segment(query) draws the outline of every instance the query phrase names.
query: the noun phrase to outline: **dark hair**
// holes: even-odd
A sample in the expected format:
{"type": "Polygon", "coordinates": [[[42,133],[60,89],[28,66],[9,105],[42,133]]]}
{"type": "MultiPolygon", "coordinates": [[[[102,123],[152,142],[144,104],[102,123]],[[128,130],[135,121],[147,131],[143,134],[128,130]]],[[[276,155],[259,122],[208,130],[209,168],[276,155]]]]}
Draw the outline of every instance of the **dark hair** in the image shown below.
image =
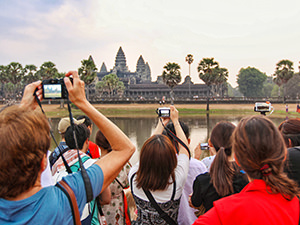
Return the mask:
{"type": "Polygon", "coordinates": [[[85,115],[81,115],[76,118],[78,120],[84,119],[86,120],[82,123],[86,125],[86,127],[91,127],[92,123],[91,119],[87,116],[85,115]]]}
{"type": "Polygon", "coordinates": [[[45,116],[39,111],[30,111],[27,109],[21,108],[16,105],[3,109],[0,114],[0,141],[1,145],[0,152],[0,198],[13,198],[19,195],[33,187],[41,170],[41,163],[43,158],[47,153],[50,146],[50,126],[45,116]]]}
{"type": "Polygon", "coordinates": [[[164,135],[152,135],[144,144],[141,150],[140,155],[139,168],[138,168],[136,180],[137,180],[137,188],[143,188],[146,190],[165,190],[170,183],[169,182],[170,176],[174,182],[175,180],[175,169],[177,165],[177,159],[174,147],[169,139],[164,135]]]}
{"type": "MultiPolygon", "coordinates": [[[[81,150],[83,147],[85,141],[89,138],[90,134],[90,132],[88,128],[84,124],[80,124],[78,125],[74,125],[75,133],[79,150],[81,150]]],[[[73,131],[71,126],[69,126],[66,131],[65,133],[65,137],[66,143],[70,149],[76,149],[76,146],[73,134],[73,131]]]]}
{"type": "Polygon", "coordinates": [[[296,182],[288,178],[286,174],[283,171],[286,154],[287,150],[282,136],[271,120],[270,120],[264,116],[257,116],[259,115],[243,118],[238,125],[233,134],[233,150],[235,153],[236,158],[240,164],[242,168],[248,175],[252,179],[263,179],[270,188],[272,193],[281,193],[284,198],[290,200],[298,194],[298,188],[296,182]]]}
{"type": "Polygon", "coordinates": [[[291,141],[292,147],[296,146],[300,146],[300,120],[298,119],[290,119],[283,121],[279,126],[278,128],[282,135],[284,139],[285,143],[288,148],[289,145],[289,138],[291,141]]]}
{"type": "Polygon", "coordinates": [[[105,150],[108,150],[108,152],[112,151],[111,146],[107,139],[106,138],[100,130],[98,130],[96,134],[96,136],[95,143],[101,148],[105,150]]]}
{"type": "Polygon", "coordinates": [[[234,175],[239,168],[235,162],[229,162],[228,158],[232,153],[231,136],[236,126],[229,122],[225,121],[220,121],[222,122],[217,123],[213,129],[211,133],[210,140],[217,153],[213,162],[210,168],[211,181],[218,194],[223,197],[224,196],[234,193],[233,184],[233,179],[234,175]]]}
{"type": "MultiPolygon", "coordinates": [[[[189,132],[189,128],[184,122],[180,121],[179,122],[181,127],[187,139],[189,138],[190,134],[189,132]]],[[[175,128],[173,123],[171,122],[167,124],[166,127],[168,129],[173,133],[176,134],[175,128]]],[[[173,137],[165,130],[167,129],[164,129],[163,134],[164,134],[169,137],[170,140],[173,141],[173,137]]]]}

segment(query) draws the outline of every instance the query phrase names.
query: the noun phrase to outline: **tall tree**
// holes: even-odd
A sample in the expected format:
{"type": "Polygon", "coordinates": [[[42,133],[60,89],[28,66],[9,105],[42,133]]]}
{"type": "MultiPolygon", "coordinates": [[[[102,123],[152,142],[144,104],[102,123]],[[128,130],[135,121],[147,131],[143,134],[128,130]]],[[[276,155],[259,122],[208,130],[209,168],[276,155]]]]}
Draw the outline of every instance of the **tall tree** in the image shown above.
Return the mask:
{"type": "Polygon", "coordinates": [[[1,90],[1,95],[3,96],[5,95],[4,86],[8,81],[7,68],[7,66],[1,65],[0,66],[0,74],[1,90]]]}
{"type": "MultiPolygon", "coordinates": [[[[185,59],[186,61],[189,65],[189,75],[191,81],[191,65],[193,62],[194,61],[193,56],[192,54],[188,54],[185,59]]],[[[189,97],[191,97],[190,82],[189,83],[189,97]]]]}
{"type": "Polygon", "coordinates": [[[206,110],[209,111],[209,101],[211,89],[212,85],[215,84],[216,79],[218,75],[217,70],[219,67],[219,63],[215,61],[214,62],[214,58],[203,58],[200,62],[198,66],[199,78],[208,86],[207,97],[207,105],[206,110]]]}
{"type": "Polygon", "coordinates": [[[246,97],[262,97],[264,93],[263,88],[264,82],[267,78],[266,74],[263,73],[257,69],[252,67],[247,67],[246,69],[242,68],[240,70],[238,75],[237,76],[237,84],[238,82],[240,92],[246,97]]]}
{"type": "Polygon", "coordinates": [[[40,79],[37,72],[37,67],[35,65],[31,64],[30,65],[26,65],[24,69],[24,73],[23,80],[22,79],[23,84],[27,85],[27,84],[31,83],[40,79]]]}
{"type": "Polygon", "coordinates": [[[89,86],[94,80],[97,74],[97,69],[93,60],[91,56],[90,57],[88,60],[82,60],[81,63],[82,64],[80,68],[78,69],[78,73],[80,77],[80,79],[84,81],[87,89],[87,98],[89,101],[89,95],[90,89],[89,91],[89,86]]]}
{"type": "Polygon", "coordinates": [[[180,83],[181,79],[181,75],[180,68],[179,64],[169,62],[163,67],[164,69],[162,76],[163,81],[168,87],[169,85],[170,91],[171,103],[173,106],[174,102],[174,87],[178,85],[180,83]]]}
{"type": "Polygon", "coordinates": [[[53,62],[49,61],[48,62],[44,62],[40,67],[41,68],[37,71],[37,75],[43,79],[43,80],[48,79],[53,79],[57,77],[58,70],[57,70],[56,66],[53,62]]]}
{"type": "MultiPolygon", "coordinates": [[[[16,62],[11,62],[6,68],[7,70],[6,74],[7,72],[8,81],[13,84],[14,90],[13,98],[15,99],[17,97],[19,90],[20,92],[22,88],[20,83],[24,75],[24,69],[22,65],[20,63],[16,62]]],[[[11,85],[10,88],[11,90],[11,85]]]]}
{"type": "Polygon", "coordinates": [[[280,90],[280,86],[283,85],[284,87],[283,96],[284,94],[284,101],[285,103],[286,95],[286,91],[285,84],[292,78],[294,74],[293,64],[294,63],[289,60],[280,60],[276,65],[276,70],[273,76],[274,76],[274,81],[279,87],[280,90]]]}
{"type": "Polygon", "coordinates": [[[111,98],[113,95],[118,94],[122,95],[125,88],[124,83],[121,81],[119,79],[116,74],[109,74],[105,76],[104,76],[101,81],[100,81],[96,84],[96,88],[98,91],[99,89],[101,93],[107,92],[111,98]]]}

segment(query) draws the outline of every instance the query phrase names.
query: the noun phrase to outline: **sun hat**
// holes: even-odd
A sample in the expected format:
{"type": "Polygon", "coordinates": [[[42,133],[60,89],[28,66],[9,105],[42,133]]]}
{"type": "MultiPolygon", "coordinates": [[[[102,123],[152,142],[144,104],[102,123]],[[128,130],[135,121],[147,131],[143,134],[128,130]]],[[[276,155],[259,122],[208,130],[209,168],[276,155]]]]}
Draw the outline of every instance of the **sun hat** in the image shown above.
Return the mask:
{"type": "MultiPolygon", "coordinates": [[[[70,121],[69,117],[64,117],[66,118],[62,118],[59,123],[58,126],[58,130],[60,134],[61,134],[65,133],[67,129],[70,125],[70,121]]],[[[77,125],[82,124],[85,120],[86,119],[77,120],[74,118],[73,117],[74,124],[77,125]]]]}

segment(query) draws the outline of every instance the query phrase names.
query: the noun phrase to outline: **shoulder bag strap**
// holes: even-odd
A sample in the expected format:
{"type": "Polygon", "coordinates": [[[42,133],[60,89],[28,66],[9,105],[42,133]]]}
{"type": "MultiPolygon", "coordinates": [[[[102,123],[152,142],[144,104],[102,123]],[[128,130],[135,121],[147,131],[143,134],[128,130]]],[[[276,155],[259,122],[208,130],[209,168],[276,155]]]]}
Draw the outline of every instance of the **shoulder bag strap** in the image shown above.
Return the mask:
{"type": "Polygon", "coordinates": [[[56,186],[60,188],[66,195],[67,196],[70,203],[71,209],[73,215],[73,219],[74,225],[81,225],[80,216],[80,215],[76,199],[75,195],[73,191],[67,183],[63,180],[61,180],[56,186]]]}
{"type": "Polygon", "coordinates": [[[151,203],[152,205],[160,215],[162,219],[166,221],[168,223],[166,224],[175,225],[178,224],[167,214],[163,211],[155,200],[150,192],[151,191],[145,190],[143,187],[143,190],[147,197],[151,203]]]}

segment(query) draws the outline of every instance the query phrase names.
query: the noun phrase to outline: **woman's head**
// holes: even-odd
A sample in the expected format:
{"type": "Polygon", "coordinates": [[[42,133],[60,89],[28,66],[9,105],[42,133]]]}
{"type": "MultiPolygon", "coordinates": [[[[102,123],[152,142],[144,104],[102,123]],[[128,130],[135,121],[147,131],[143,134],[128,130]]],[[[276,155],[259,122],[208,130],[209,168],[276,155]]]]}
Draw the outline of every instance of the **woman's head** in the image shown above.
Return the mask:
{"type": "Polygon", "coordinates": [[[112,151],[110,144],[106,138],[100,130],[98,130],[96,134],[96,137],[95,142],[101,149],[106,150],[109,152],[112,151]]]}
{"type": "Polygon", "coordinates": [[[18,106],[11,106],[0,112],[0,141],[1,145],[0,152],[0,198],[13,198],[26,191],[34,185],[41,170],[41,166],[42,160],[50,146],[50,135],[49,137],[50,129],[49,124],[45,116],[41,112],[24,110],[18,106]]]}
{"type": "Polygon", "coordinates": [[[286,155],[286,147],[283,139],[279,131],[275,126],[272,121],[264,116],[251,116],[242,119],[233,134],[233,150],[237,160],[243,169],[251,179],[263,179],[271,188],[272,192],[277,193],[281,193],[286,197],[293,197],[295,193],[297,193],[295,182],[287,178],[286,174],[283,173],[283,166],[286,155]]]}
{"type": "Polygon", "coordinates": [[[229,160],[232,154],[232,148],[231,137],[236,126],[229,122],[225,121],[220,121],[222,122],[217,123],[213,129],[211,134],[210,141],[217,153],[213,162],[210,168],[210,172],[211,180],[217,192],[221,196],[225,196],[234,192],[232,184],[233,182],[233,178],[235,173],[235,169],[232,164],[229,160]]]}
{"type": "Polygon", "coordinates": [[[175,181],[175,169],[177,165],[177,161],[176,152],[174,147],[168,137],[164,135],[152,135],[144,144],[142,148],[140,153],[140,157],[139,168],[137,172],[137,188],[143,188],[147,190],[164,190],[168,187],[170,177],[175,181]]]}
{"type": "Polygon", "coordinates": [[[289,147],[300,146],[300,120],[298,119],[289,119],[287,120],[286,120],[281,123],[278,128],[282,135],[284,139],[286,146],[289,147]]]}

